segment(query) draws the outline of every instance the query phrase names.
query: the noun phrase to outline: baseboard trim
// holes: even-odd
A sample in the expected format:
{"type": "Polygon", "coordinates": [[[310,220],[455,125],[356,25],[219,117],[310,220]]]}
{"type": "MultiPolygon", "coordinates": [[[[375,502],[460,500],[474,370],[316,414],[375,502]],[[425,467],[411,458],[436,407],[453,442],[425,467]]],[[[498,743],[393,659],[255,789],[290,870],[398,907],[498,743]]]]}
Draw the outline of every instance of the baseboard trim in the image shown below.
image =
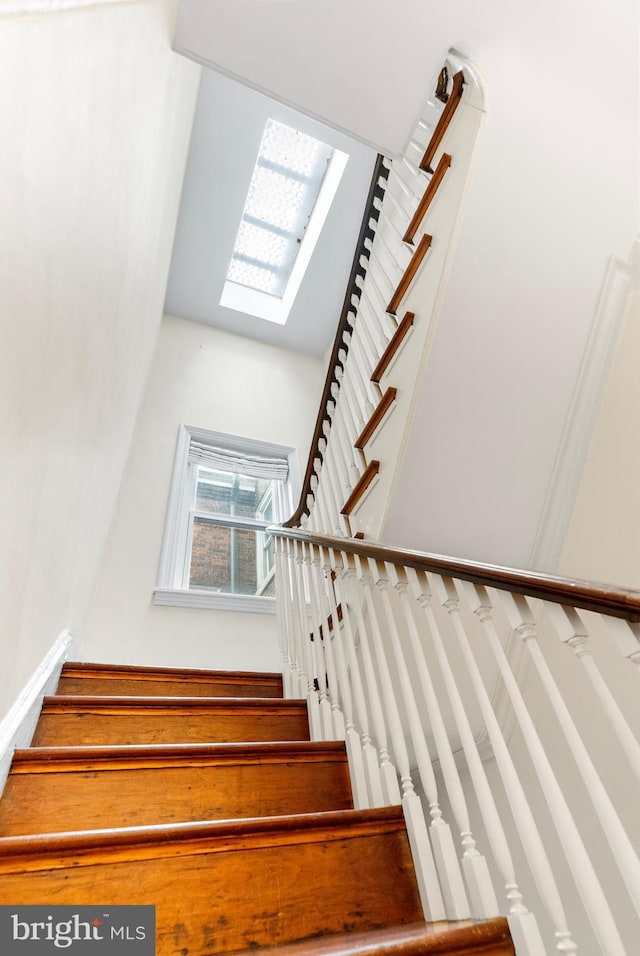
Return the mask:
{"type": "Polygon", "coordinates": [[[43,698],[55,690],[64,661],[70,658],[74,651],[74,639],[70,630],[65,630],[59,636],[30,679],[9,711],[0,723],[0,796],[4,787],[15,749],[29,747],[42,706],[43,698]]]}

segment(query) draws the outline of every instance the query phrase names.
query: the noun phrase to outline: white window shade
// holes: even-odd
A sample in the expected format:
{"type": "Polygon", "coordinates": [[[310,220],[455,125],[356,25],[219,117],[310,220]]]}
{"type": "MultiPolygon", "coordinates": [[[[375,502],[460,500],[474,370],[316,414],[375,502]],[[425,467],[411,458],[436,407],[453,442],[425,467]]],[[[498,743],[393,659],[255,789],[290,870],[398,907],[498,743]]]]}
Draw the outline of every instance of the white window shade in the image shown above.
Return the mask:
{"type": "Polygon", "coordinates": [[[287,482],[289,471],[288,457],[270,457],[244,454],[197,441],[192,439],[189,446],[188,462],[191,463],[253,477],[287,482]]]}

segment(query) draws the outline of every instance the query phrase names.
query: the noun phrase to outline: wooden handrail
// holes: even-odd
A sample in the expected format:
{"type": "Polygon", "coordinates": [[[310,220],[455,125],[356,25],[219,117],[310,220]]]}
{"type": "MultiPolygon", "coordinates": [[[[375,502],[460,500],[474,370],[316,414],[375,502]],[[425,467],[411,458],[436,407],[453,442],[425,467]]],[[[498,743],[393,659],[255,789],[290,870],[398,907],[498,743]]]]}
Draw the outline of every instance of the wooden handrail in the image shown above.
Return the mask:
{"type": "Polygon", "coordinates": [[[366,543],[349,538],[334,537],[274,526],[268,530],[278,537],[295,539],[323,547],[381,561],[431,572],[564,605],[596,612],[636,622],[640,620],[640,591],[601,583],[566,578],[476,562],[425,552],[392,548],[385,545],[366,543]]]}
{"type": "Polygon", "coordinates": [[[379,179],[388,177],[388,169],[383,165],[384,156],[378,154],[373,173],[362,222],[334,342],[319,408],[297,510],[284,524],[285,528],[298,526],[303,515],[308,513],[307,499],[311,492],[311,482],[315,469],[315,459],[323,457],[318,445],[323,436],[323,424],[329,419],[328,406],[332,400],[332,387],[337,381],[336,369],[343,366],[338,353],[344,349],[348,353],[348,347],[343,340],[345,333],[352,329],[349,315],[352,308],[352,295],[360,296],[360,290],[356,280],[365,274],[361,261],[362,256],[368,259],[369,254],[365,242],[372,239],[374,235],[369,223],[372,218],[377,221],[380,212],[373,203],[382,198],[383,192],[379,184],[379,179]]]}
{"type": "Polygon", "coordinates": [[[465,81],[463,72],[459,71],[454,77],[451,92],[424,154],[419,167],[422,171],[432,172],[431,163],[460,102],[465,81]]]}
{"type": "Polygon", "coordinates": [[[448,153],[444,153],[441,158],[435,171],[420,201],[403,237],[403,242],[412,245],[417,231],[425,216],[428,209],[431,204],[446,173],[452,162],[452,157],[448,153]]]}

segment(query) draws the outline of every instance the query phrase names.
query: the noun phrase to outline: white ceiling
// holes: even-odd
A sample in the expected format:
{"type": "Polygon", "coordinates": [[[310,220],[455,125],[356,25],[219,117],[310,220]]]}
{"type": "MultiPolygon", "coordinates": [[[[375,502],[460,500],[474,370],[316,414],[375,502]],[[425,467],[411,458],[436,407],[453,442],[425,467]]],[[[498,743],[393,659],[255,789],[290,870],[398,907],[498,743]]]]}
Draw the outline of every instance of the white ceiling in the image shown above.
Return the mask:
{"type": "Polygon", "coordinates": [[[331,344],[346,288],[376,154],[374,150],[213,70],[203,69],[167,290],[166,312],[290,349],[321,355],[331,344]],[[274,118],[311,135],[349,154],[349,161],[306,274],[286,324],[282,326],[220,306],[220,298],[249,183],[267,118],[274,118]]]}

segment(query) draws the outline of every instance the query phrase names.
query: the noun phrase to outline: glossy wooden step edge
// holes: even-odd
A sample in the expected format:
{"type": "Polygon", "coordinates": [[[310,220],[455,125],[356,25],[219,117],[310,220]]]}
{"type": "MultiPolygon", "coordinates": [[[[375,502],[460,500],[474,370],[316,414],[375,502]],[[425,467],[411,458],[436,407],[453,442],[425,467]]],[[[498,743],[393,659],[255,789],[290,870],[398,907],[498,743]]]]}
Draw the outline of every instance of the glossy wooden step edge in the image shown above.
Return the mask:
{"type": "Polygon", "coordinates": [[[103,696],[68,696],[45,697],[41,714],[85,712],[94,713],[131,713],[135,714],[155,712],[166,713],[189,713],[202,712],[209,713],[234,712],[279,714],[306,713],[306,700],[287,700],[276,698],[230,698],[103,696]]]}
{"type": "Polygon", "coordinates": [[[534,573],[524,570],[485,564],[431,553],[397,549],[360,542],[352,538],[344,538],[308,533],[302,530],[271,526],[269,531],[277,536],[298,540],[367,558],[461,579],[491,587],[625,619],[634,622],[640,622],[640,591],[587,581],[534,573]]]}
{"type": "Polygon", "coordinates": [[[387,313],[395,315],[419,268],[432,242],[432,236],[424,234],[421,238],[417,247],[386,309],[387,313]]]}
{"type": "Polygon", "coordinates": [[[419,168],[427,172],[433,172],[431,165],[437,150],[452,120],[461,99],[465,82],[463,72],[459,71],[454,77],[451,92],[420,163],[419,168]]]}
{"type": "Polygon", "coordinates": [[[64,833],[54,833],[0,838],[0,874],[30,870],[53,870],[70,866],[90,865],[99,862],[215,853],[236,849],[318,842],[329,840],[356,840],[363,836],[399,832],[407,834],[402,807],[386,807],[370,810],[343,810],[275,817],[238,819],[213,822],[202,822],[64,833]]]}
{"type": "Polygon", "coordinates": [[[413,246],[415,235],[437,193],[447,171],[451,165],[452,161],[452,156],[445,152],[442,156],[404,235],[402,241],[413,246]]]}
{"type": "Polygon", "coordinates": [[[397,389],[393,387],[388,387],[367,423],[354,443],[354,447],[362,451],[381,423],[396,400],[397,389]]]}
{"type": "Polygon", "coordinates": [[[183,767],[258,763],[263,764],[334,762],[339,763],[347,761],[344,741],[302,742],[231,743],[219,744],[164,744],[123,746],[39,747],[15,751],[10,773],[17,774],[73,772],[98,769],[115,770],[144,768],[183,767]]]}
{"type": "MultiPolygon", "coordinates": [[[[306,940],[269,948],[270,956],[379,956],[454,956],[512,956],[515,952],[507,921],[503,916],[479,922],[463,921],[455,922],[415,923],[359,932],[339,934],[306,940]]],[[[248,956],[249,951],[243,951],[235,956],[248,956]]]]}
{"type": "Polygon", "coordinates": [[[398,325],[382,355],[371,376],[371,381],[378,385],[384,373],[401,346],[404,339],[412,327],[415,317],[413,312],[407,311],[398,325]]]}
{"type": "Polygon", "coordinates": [[[380,466],[380,462],[376,460],[372,460],[368,465],[353,489],[349,497],[341,509],[341,515],[349,516],[357,505],[374,479],[378,474],[380,466]]]}
{"type": "Polygon", "coordinates": [[[282,675],[274,672],[226,671],[134,665],[119,665],[88,662],[67,662],[63,666],[61,676],[79,678],[123,678],[143,681],[148,678],[155,680],[184,680],[190,682],[241,684],[252,683],[282,685],[282,675]]]}

